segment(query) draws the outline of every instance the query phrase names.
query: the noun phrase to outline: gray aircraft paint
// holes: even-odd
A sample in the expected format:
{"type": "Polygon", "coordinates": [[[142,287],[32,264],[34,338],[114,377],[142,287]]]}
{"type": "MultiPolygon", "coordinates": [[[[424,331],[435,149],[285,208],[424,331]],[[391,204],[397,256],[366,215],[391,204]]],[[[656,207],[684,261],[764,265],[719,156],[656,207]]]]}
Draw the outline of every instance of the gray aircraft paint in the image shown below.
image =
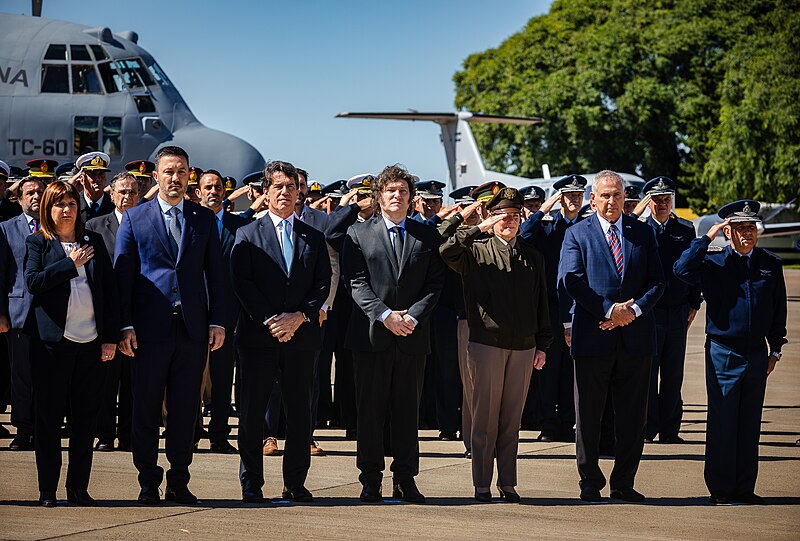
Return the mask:
{"type": "Polygon", "coordinates": [[[200,123],[151,54],[137,44],[139,35],[130,31],[113,33],[109,28],[94,28],[63,21],[21,15],[3,14],[0,18],[0,159],[23,168],[25,162],[34,158],[51,158],[61,163],[74,160],[81,152],[75,152],[75,120],[80,117],[97,118],[96,123],[83,122],[92,139],[90,126],[95,126],[98,149],[111,155],[111,171],[120,171],[128,161],[153,158],[158,148],[164,145],[179,145],[188,151],[192,165],[206,169],[212,167],[238,179],[264,166],[265,159],[252,145],[230,134],[209,128],[200,123]],[[68,81],[72,82],[71,92],[42,92],[43,66],[66,66],[68,81]],[[75,60],[66,56],[60,60],[44,59],[51,45],[75,46],[78,55],[89,59],[75,60]],[[122,89],[109,94],[102,79],[101,64],[122,89]],[[135,75],[124,60],[139,60],[145,75],[135,75]],[[93,84],[99,93],[73,91],[81,83],[93,84]],[[153,84],[140,86],[136,81],[149,76],[153,84]],[[98,58],[93,52],[100,46],[108,58],[98,58]],[[85,77],[73,77],[73,65],[77,74],[89,74],[85,77]],[[119,129],[119,149],[113,136],[119,129]]]}

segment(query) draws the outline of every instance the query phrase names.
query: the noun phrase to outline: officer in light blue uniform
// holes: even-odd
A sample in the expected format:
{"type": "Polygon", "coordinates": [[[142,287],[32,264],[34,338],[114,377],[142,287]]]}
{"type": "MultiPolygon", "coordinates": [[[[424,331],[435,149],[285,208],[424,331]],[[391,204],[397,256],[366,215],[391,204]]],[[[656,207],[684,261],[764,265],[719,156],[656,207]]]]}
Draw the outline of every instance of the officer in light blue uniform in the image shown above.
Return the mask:
{"type": "Polygon", "coordinates": [[[717,214],[724,221],[713,226],[706,235],[695,239],[674,265],[674,275],[690,284],[700,286],[707,305],[706,332],[706,376],[708,407],[705,467],[705,480],[710,493],[710,503],[717,504],[736,502],[763,504],[763,499],[754,493],[758,469],[758,450],[761,418],[767,378],[781,357],[781,347],[786,341],[787,300],[785,283],[780,258],[769,251],[756,247],[759,203],[752,200],[743,200],[724,205],[717,214]],[[732,243],[724,249],[709,246],[721,229],[732,243]]]}

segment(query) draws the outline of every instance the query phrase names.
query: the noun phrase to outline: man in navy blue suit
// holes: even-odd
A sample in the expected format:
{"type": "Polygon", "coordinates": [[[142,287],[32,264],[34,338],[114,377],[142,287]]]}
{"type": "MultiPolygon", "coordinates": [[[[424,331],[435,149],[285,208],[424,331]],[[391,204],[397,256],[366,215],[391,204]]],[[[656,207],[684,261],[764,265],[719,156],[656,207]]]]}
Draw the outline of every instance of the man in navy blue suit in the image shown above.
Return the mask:
{"type": "Polygon", "coordinates": [[[157,465],[159,427],[162,403],[166,391],[167,419],[166,454],[171,466],[167,474],[166,499],[185,504],[194,504],[198,499],[188,490],[189,470],[194,442],[194,431],[205,359],[209,348],[213,351],[221,347],[225,339],[224,284],[220,239],[213,212],[184,199],[188,181],[188,155],[181,147],[167,146],[157,152],[155,178],[159,187],[158,196],[151,201],[128,210],[124,215],[117,234],[115,250],[115,269],[119,286],[122,334],[119,346],[123,353],[133,357],[133,391],[132,450],[141,490],[138,501],[146,505],[158,504],[160,500],[158,489],[163,477],[163,469],[157,465]]]}
{"type": "Polygon", "coordinates": [[[562,247],[558,279],[574,302],[572,320],[565,332],[575,364],[575,396],[577,423],[576,450],[582,500],[599,502],[606,480],[598,465],[601,418],[607,394],[611,390],[615,416],[616,458],[610,481],[612,498],[628,501],[643,501],[644,497],[632,487],[643,449],[651,356],[655,353],[656,336],[655,321],[652,310],[664,290],[664,279],[653,230],[648,225],[623,215],[624,195],[623,181],[618,174],[606,170],[596,174],[590,198],[595,214],[567,229],[562,247]]]}

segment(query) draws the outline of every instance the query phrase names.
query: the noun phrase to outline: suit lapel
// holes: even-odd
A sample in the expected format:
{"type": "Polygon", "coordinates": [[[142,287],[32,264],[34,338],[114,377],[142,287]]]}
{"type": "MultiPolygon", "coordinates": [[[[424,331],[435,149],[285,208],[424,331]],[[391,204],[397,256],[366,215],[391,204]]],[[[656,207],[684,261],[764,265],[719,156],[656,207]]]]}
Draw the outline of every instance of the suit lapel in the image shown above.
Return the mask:
{"type": "Polygon", "coordinates": [[[306,224],[295,218],[294,225],[295,223],[293,239],[294,241],[294,246],[292,266],[293,271],[298,265],[304,251],[307,245],[306,240],[307,236],[305,230],[303,229],[306,224]],[[298,223],[303,224],[299,227],[297,227],[298,223]]]}
{"type": "Polygon", "coordinates": [[[16,226],[20,234],[20,238],[23,239],[23,247],[24,245],[24,240],[27,236],[31,234],[30,226],[28,224],[27,218],[25,214],[21,214],[17,219],[16,226]]]}
{"type": "Polygon", "coordinates": [[[382,216],[376,216],[372,218],[373,224],[372,230],[374,235],[377,236],[378,240],[383,246],[394,272],[395,277],[399,276],[399,267],[394,252],[386,225],[382,216]]]}
{"type": "Polygon", "coordinates": [[[108,214],[106,219],[108,225],[108,229],[112,234],[115,238],[119,227],[119,223],[114,212],[108,214]]]}
{"type": "Polygon", "coordinates": [[[624,256],[623,263],[624,265],[622,279],[626,276],[630,265],[633,245],[631,238],[633,234],[633,230],[631,224],[626,222],[627,221],[623,215],[622,224],[622,230],[623,228],[622,236],[624,240],[623,245],[623,252],[624,256]]]}
{"type": "Polygon", "coordinates": [[[262,243],[261,247],[286,274],[285,264],[276,231],[269,214],[267,214],[260,219],[259,225],[261,229],[261,233],[258,237],[262,243]]]}
{"type": "Polygon", "coordinates": [[[150,223],[168,255],[172,256],[172,249],[167,236],[166,228],[160,205],[157,199],[158,195],[149,204],[148,202],[149,208],[148,210],[150,223]]]}
{"type": "MultiPolygon", "coordinates": [[[[414,235],[410,233],[408,228],[406,228],[404,242],[403,251],[401,255],[401,261],[398,275],[401,274],[405,268],[411,254],[415,248],[415,245],[419,242],[414,235]]],[[[408,219],[405,223],[408,224],[408,219]]],[[[411,229],[414,229],[413,225],[411,229]]]]}
{"type": "MultiPolygon", "coordinates": [[[[94,275],[95,265],[95,259],[94,257],[88,261],[84,265],[87,277],[87,281],[92,289],[94,275]]],[[[79,239],[79,246],[83,247],[89,245],[91,246],[92,244],[88,242],[88,236],[84,236],[83,238],[79,239]]]]}
{"type": "MultiPolygon", "coordinates": [[[[184,252],[187,248],[191,241],[191,237],[196,228],[197,217],[196,210],[192,208],[189,204],[185,202],[183,210],[184,222],[181,232],[181,241],[178,252],[177,261],[180,261],[184,252]]],[[[213,232],[216,233],[216,226],[213,232]]]]}
{"type": "Polygon", "coordinates": [[[597,235],[593,236],[597,249],[604,254],[604,257],[611,268],[613,276],[619,278],[616,272],[616,266],[612,257],[608,242],[599,218],[594,214],[588,219],[593,220],[592,226],[597,230],[597,235]]]}

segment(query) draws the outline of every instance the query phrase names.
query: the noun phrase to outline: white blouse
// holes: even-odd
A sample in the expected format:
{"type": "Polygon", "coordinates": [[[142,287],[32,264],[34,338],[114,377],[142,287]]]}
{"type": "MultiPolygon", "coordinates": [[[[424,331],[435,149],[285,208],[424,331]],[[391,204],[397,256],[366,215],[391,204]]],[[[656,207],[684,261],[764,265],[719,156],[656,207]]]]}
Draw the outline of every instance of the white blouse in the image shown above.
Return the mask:
{"type": "MultiPolygon", "coordinates": [[[[85,264],[77,268],[78,276],[70,280],[71,290],[68,305],[64,336],[67,339],[77,343],[89,343],[98,337],[91,290],[87,278],[85,264]]],[[[79,243],[60,242],[67,257],[75,249],[79,248],[79,243]]]]}

